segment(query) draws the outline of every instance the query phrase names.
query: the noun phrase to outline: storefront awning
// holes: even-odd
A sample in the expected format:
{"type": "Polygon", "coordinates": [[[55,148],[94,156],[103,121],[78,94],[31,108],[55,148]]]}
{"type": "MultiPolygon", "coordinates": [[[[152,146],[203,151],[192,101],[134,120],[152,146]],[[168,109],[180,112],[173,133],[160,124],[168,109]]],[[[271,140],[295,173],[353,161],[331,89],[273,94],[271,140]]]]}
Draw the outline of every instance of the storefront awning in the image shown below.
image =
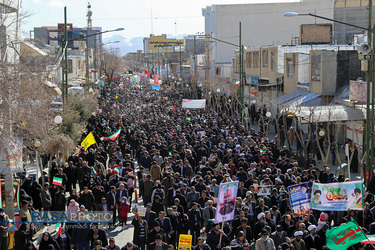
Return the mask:
{"type": "Polygon", "coordinates": [[[365,109],[357,109],[348,107],[344,105],[327,105],[329,106],[303,107],[291,107],[285,108],[281,111],[289,114],[293,114],[301,119],[301,122],[303,123],[314,122],[312,123],[321,122],[326,122],[331,121],[329,122],[348,121],[357,121],[366,119],[366,113],[365,109]]]}

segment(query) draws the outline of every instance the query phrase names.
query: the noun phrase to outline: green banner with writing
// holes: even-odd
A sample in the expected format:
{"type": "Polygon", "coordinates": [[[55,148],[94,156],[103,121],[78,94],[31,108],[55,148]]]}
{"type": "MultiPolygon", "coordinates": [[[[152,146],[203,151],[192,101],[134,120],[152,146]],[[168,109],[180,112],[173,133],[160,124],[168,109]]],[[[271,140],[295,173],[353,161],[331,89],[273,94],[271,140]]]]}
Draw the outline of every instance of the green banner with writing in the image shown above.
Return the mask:
{"type": "Polygon", "coordinates": [[[327,243],[326,241],[327,246],[331,249],[338,250],[344,250],[364,240],[366,240],[366,237],[361,229],[355,222],[351,221],[346,224],[343,224],[338,227],[333,228],[329,230],[327,230],[326,235],[327,243]]]}

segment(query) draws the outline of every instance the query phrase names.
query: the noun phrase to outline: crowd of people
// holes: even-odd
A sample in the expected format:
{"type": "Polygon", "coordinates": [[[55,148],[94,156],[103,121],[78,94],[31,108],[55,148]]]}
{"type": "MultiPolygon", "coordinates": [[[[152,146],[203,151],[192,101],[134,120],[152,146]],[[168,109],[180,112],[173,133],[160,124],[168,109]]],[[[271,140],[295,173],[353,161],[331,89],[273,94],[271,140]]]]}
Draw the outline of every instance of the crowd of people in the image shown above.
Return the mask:
{"type": "MultiPolygon", "coordinates": [[[[116,81],[101,90],[97,114],[89,119],[83,139],[92,131],[97,143],[88,149],[81,148],[64,160],[62,154],[56,157],[49,173],[45,172],[39,180],[24,179],[20,192],[21,205],[20,217],[24,222],[15,233],[15,250],[35,249],[31,240],[34,230],[28,223],[31,211],[39,210],[48,211],[108,211],[114,214],[112,223],[107,226],[94,224],[71,229],[66,224],[55,238],[44,232],[38,250],[97,249],[119,250],[114,238],[107,238],[107,231],[117,227],[127,231],[130,226],[134,227],[133,240],[120,249],[177,249],[180,234],[192,235],[192,248],[197,250],[218,249],[292,250],[327,249],[325,232],[333,226],[337,226],[354,218],[363,229],[374,235],[374,195],[369,193],[366,198],[363,212],[353,210],[346,212],[317,211],[300,217],[294,217],[287,187],[304,182],[310,187],[314,181],[325,183],[345,181],[342,176],[336,177],[328,167],[319,170],[311,154],[302,168],[285,145],[281,147],[261,133],[253,129],[246,130],[241,122],[235,122],[229,117],[212,109],[181,109],[182,94],[174,89],[155,91],[146,86],[141,90],[134,89],[126,83],[120,85],[116,81]],[[234,220],[219,224],[215,222],[216,207],[220,183],[239,181],[234,220]],[[134,207],[136,194],[147,210],[142,217],[134,207]],[[258,195],[257,187],[263,185],[272,186],[271,195],[258,195]],[[115,133],[120,128],[122,133],[114,140],[102,140],[115,133]],[[61,187],[50,183],[54,176],[62,179],[61,187]],[[128,216],[131,211],[135,217],[130,221],[128,216]]],[[[0,223],[0,248],[6,249],[8,223],[0,223]]],[[[0,208],[0,222],[8,221],[5,211],[0,208]]],[[[357,244],[352,249],[365,249],[369,246],[357,244]]]]}

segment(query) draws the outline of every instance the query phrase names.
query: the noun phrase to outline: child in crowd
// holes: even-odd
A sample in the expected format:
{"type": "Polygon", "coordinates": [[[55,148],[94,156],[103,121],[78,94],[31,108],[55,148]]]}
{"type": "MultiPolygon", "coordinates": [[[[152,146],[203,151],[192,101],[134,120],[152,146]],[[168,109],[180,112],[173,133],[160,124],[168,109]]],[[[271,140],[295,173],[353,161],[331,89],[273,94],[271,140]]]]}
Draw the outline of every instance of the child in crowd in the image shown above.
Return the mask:
{"type": "Polygon", "coordinates": [[[121,203],[120,203],[118,207],[119,213],[122,229],[126,229],[126,224],[128,217],[129,210],[130,208],[126,197],[122,197],[121,203]]]}

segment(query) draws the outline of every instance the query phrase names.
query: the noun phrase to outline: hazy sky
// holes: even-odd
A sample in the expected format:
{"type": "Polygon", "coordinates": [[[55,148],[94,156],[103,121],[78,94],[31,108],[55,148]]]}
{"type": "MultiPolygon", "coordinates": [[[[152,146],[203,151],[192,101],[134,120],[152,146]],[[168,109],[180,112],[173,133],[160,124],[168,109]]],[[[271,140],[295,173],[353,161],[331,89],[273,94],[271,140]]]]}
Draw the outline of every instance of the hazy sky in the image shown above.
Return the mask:
{"type": "MultiPolygon", "coordinates": [[[[230,4],[253,3],[278,2],[299,2],[299,0],[192,0],[188,1],[176,0],[93,0],[89,1],[85,0],[23,0],[23,11],[32,15],[25,19],[22,25],[23,36],[29,36],[29,31],[36,27],[48,24],[64,23],[64,6],[67,6],[68,23],[73,23],[73,26],[80,27],[85,27],[87,23],[86,15],[88,2],[91,4],[93,24],[94,27],[102,27],[104,31],[121,27],[125,28],[125,30],[117,33],[127,38],[148,36],[151,32],[156,35],[165,34],[193,34],[204,31],[204,19],[202,15],[202,9],[213,4],[230,4]]],[[[115,33],[109,33],[103,36],[106,37],[116,34],[115,33]]]]}

